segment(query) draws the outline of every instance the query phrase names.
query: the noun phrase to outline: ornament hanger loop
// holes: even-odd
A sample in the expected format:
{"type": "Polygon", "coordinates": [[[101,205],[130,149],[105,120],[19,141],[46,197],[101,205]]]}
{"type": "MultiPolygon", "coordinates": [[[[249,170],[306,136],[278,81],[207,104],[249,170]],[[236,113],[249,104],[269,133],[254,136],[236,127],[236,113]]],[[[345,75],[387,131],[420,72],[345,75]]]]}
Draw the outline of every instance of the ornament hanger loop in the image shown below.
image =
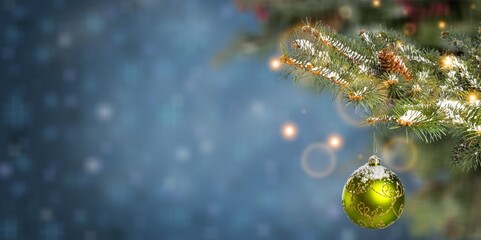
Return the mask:
{"type": "Polygon", "coordinates": [[[368,161],[369,166],[378,166],[380,165],[380,161],[381,159],[376,155],[374,155],[370,157],[368,161]]]}

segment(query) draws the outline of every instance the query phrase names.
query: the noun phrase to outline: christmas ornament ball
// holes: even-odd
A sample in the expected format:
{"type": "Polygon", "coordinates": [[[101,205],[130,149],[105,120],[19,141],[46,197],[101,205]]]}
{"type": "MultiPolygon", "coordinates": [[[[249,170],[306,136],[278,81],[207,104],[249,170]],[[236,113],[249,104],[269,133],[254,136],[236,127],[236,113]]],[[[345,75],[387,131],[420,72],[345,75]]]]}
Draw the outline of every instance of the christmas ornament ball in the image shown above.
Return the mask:
{"type": "Polygon", "coordinates": [[[380,165],[380,159],[375,155],[370,157],[369,161],[354,172],[347,181],[344,187],[342,195],[342,206],[347,216],[356,224],[362,227],[373,229],[383,229],[394,223],[398,219],[402,213],[404,208],[404,188],[400,180],[395,173],[380,165]]]}

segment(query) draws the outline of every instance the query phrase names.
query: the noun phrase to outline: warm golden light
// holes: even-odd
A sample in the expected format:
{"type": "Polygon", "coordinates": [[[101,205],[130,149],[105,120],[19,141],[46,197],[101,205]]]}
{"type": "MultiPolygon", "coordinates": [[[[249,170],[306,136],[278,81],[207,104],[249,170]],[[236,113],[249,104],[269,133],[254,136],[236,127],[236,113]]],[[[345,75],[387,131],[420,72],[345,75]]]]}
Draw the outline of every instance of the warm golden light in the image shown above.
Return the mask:
{"type": "Polygon", "coordinates": [[[445,69],[451,69],[453,68],[456,61],[456,57],[451,55],[446,55],[441,58],[441,67],[445,69]]]}
{"type": "Polygon", "coordinates": [[[328,136],[327,142],[330,148],[334,150],[337,150],[341,148],[343,144],[343,139],[340,135],[336,134],[335,134],[328,136]]]}
{"type": "Polygon", "coordinates": [[[284,123],[281,127],[281,134],[282,138],[288,141],[292,141],[293,140],[297,137],[298,131],[297,125],[291,122],[286,122],[288,123],[284,123]]]}
{"type": "Polygon", "coordinates": [[[381,5],[381,1],[379,0],[373,0],[372,2],[372,6],[376,8],[380,7],[381,5]]]}
{"type": "Polygon", "coordinates": [[[445,29],[446,27],[446,22],[444,20],[440,20],[438,23],[438,28],[441,29],[445,29]]]}
{"type": "Polygon", "coordinates": [[[399,40],[396,41],[396,46],[399,48],[403,47],[403,42],[399,40]]]}
{"type": "Polygon", "coordinates": [[[271,58],[269,62],[269,66],[272,71],[278,71],[281,67],[282,65],[279,59],[280,58],[275,57],[273,58],[271,58]]]}
{"type": "Polygon", "coordinates": [[[468,102],[473,103],[475,103],[478,99],[479,101],[478,95],[475,93],[470,93],[467,97],[468,102]]]}

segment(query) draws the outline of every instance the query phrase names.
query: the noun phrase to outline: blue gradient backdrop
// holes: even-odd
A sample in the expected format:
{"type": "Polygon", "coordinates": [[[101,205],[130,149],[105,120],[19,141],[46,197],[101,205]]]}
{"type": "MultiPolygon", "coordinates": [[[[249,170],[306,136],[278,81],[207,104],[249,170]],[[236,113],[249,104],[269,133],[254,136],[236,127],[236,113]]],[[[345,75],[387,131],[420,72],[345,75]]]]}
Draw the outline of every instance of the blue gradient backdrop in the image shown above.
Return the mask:
{"type": "MultiPolygon", "coordinates": [[[[352,224],[344,215],[340,201],[342,187],[349,174],[364,162],[370,153],[371,143],[368,130],[350,125],[341,118],[330,94],[319,95],[293,85],[268,68],[268,58],[235,58],[218,67],[213,67],[212,60],[219,51],[227,46],[238,31],[248,29],[255,32],[259,27],[254,15],[238,12],[230,1],[214,0],[100,0],[94,1],[64,0],[26,1],[2,0],[0,16],[0,240],[115,240],[250,239],[353,240],[372,239],[398,240],[410,238],[405,218],[386,230],[364,230],[352,224]],[[335,153],[338,165],[328,177],[312,179],[300,166],[300,155],[310,143],[323,142],[332,133],[340,134],[344,140],[344,147],[335,153]],[[300,131],[295,141],[286,141],[279,135],[280,127],[287,121],[296,122],[300,131]]],[[[415,185],[411,175],[400,174],[408,189],[415,185]]]]}

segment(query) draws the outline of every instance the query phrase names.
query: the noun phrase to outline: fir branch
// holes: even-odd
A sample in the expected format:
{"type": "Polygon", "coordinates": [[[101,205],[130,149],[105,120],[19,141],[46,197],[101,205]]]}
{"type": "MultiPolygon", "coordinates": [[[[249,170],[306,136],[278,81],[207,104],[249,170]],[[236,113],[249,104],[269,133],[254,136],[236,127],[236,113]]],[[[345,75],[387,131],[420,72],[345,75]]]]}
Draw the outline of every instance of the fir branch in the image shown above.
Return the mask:
{"type": "Polygon", "coordinates": [[[359,35],[362,41],[365,42],[372,51],[376,51],[376,46],[373,40],[373,36],[372,36],[371,32],[366,32],[365,30],[361,30],[359,33],[359,35]]]}
{"type": "Polygon", "coordinates": [[[417,49],[414,45],[408,44],[398,44],[398,48],[402,54],[406,56],[408,60],[422,64],[426,64],[431,66],[435,66],[436,64],[425,56],[426,54],[417,49]]]}
{"type": "Polygon", "coordinates": [[[340,74],[334,71],[327,68],[318,66],[314,67],[310,62],[305,62],[294,59],[287,56],[282,56],[280,59],[281,62],[286,64],[295,66],[303,70],[331,81],[333,83],[341,87],[345,87],[349,84],[346,80],[341,77],[340,74]]]}
{"type": "Polygon", "coordinates": [[[357,65],[359,65],[363,63],[364,62],[371,63],[372,61],[364,56],[353,50],[338,40],[328,35],[323,34],[318,30],[315,28],[310,26],[310,25],[306,25],[302,27],[302,31],[312,34],[317,40],[321,42],[327,46],[331,47],[334,49],[347,59],[351,61],[353,63],[357,65]]]}
{"type": "Polygon", "coordinates": [[[330,58],[327,52],[318,50],[315,48],[313,43],[308,40],[304,39],[295,39],[295,40],[291,42],[291,47],[294,49],[298,49],[308,53],[311,56],[319,59],[323,61],[329,61],[330,58]]]}
{"type": "Polygon", "coordinates": [[[481,139],[481,102],[477,97],[481,96],[481,35],[475,39],[466,38],[462,40],[451,38],[451,44],[463,50],[460,55],[441,55],[438,51],[420,48],[397,33],[388,31],[361,31],[357,39],[347,38],[319,24],[302,26],[301,31],[295,33],[290,45],[290,51],[285,51],[281,61],[288,65],[286,69],[296,79],[308,73],[313,76],[318,76],[326,81],[317,81],[318,84],[333,84],[339,86],[338,93],[347,100],[347,104],[359,107],[369,114],[365,120],[366,124],[387,127],[382,129],[407,129],[426,142],[437,141],[449,133],[463,141],[463,145],[453,151],[453,158],[462,158],[465,168],[472,169],[481,165],[479,154],[481,139]]]}
{"type": "Polygon", "coordinates": [[[454,166],[465,171],[476,170],[481,166],[481,145],[480,139],[468,140],[464,138],[459,138],[457,145],[453,148],[451,157],[451,161],[454,166]]]}
{"type": "Polygon", "coordinates": [[[384,116],[373,117],[369,117],[366,119],[366,123],[372,125],[380,123],[392,123],[397,122],[397,119],[395,117],[386,115],[382,115],[384,116]]]}
{"type": "Polygon", "coordinates": [[[397,126],[391,127],[394,129],[402,127],[406,127],[416,134],[419,138],[428,143],[436,141],[446,135],[446,124],[442,123],[443,118],[440,109],[437,105],[418,103],[408,99],[396,100],[392,110],[392,114],[396,119],[397,126]]]}
{"type": "Polygon", "coordinates": [[[367,76],[360,76],[352,82],[344,91],[346,98],[348,101],[348,105],[353,104],[356,106],[359,106],[373,114],[377,114],[378,112],[385,111],[386,106],[385,103],[388,99],[386,89],[381,86],[377,84],[377,79],[372,79],[367,76]]]}
{"type": "Polygon", "coordinates": [[[456,91],[461,91],[467,89],[472,89],[481,90],[480,82],[478,80],[475,76],[475,74],[471,72],[475,70],[479,71],[479,69],[473,69],[469,67],[466,61],[455,56],[448,55],[441,58],[441,69],[445,71],[447,83],[448,83],[450,87],[454,87],[456,91]]]}

